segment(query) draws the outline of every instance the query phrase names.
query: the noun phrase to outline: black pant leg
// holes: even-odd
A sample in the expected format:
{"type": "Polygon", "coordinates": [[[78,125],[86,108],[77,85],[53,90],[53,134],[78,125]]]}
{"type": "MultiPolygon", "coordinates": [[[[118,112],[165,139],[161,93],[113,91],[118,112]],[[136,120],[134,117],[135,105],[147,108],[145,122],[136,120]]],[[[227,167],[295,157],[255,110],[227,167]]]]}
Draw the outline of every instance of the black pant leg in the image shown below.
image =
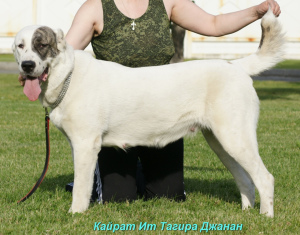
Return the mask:
{"type": "Polygon", "coordinates": [[[138,152],[142,165],[145,178],[146,185],[145,194],[145,199],[157,197],[166,197],[172,199],[178,200],[178,201],[186,199],[184,188],[183,167],[183,154],[184,150],[183,139],[182,139],[170,144],[165,147],[160,149],[156,148],[140,147],[138,152]]]}
{"type": "Polygon", "coordinates": [[[137,155],[134,148],[128,149],[126,153],[123,149],[109,148],[106,147],[101,149],[101,151],[98,156],[98,160],[102,185],[102,198],[103,202],[113,201],[122,202],[127,200],[132,201],[137,199],[136,178],[137,155]]]}

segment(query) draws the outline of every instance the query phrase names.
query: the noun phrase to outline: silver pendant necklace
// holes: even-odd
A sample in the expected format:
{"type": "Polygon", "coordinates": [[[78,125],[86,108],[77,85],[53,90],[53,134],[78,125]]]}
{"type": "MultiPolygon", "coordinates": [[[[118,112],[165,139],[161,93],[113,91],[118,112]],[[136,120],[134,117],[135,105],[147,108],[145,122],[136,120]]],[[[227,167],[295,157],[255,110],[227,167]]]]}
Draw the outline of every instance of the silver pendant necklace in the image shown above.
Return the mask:
{"type": "Polygon", "coordinates": [[[132,26],[132,30],[135,30],[135,25],[136,27],[135,20],[134,18],[131,25],[132,26]]]}
{"type": "MultiPolygon", "coordinates": [[[[135,29],[136,24],[135,21],[137,19],[131,19],[132,21],[131,25],[132,27],[133,32],[135,29]]],[[[129,16],[128,12],[123,0],[122,1],[122,3],[127,14],[129,16]]]]}

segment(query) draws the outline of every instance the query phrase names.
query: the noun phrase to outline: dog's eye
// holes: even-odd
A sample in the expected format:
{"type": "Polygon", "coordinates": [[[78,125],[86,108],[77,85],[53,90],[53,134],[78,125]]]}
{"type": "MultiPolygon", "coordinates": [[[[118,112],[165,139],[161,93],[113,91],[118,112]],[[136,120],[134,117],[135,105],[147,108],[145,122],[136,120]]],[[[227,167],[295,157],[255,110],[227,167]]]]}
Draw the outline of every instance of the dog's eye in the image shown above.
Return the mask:
{"type": "Polygon", "coordinates": [[[40,44],[39,46],[41,49],[47,47],[49,45],[47,44],[40,44]]]}
{"type": "Polygon", "coordinates": [[[23,44],[19,44],[18,47],[18,48],[23,49],[24,47],[24,45],[23,44]]]}

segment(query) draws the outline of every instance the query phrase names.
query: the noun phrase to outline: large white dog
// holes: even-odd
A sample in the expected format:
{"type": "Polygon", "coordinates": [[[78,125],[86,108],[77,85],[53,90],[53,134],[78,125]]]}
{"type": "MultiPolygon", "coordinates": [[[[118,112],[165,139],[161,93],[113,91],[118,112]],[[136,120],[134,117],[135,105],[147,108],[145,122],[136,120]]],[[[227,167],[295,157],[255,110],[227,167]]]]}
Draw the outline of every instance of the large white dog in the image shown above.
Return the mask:
{"type": "Polygon", "coordinates": [[[102,146],[116,146],[124,149],[134,146],[151,146],[162,147],[186,135],[201,130],[210,146],[233,175],[241,194],[243,209],[254,206],[256,185],[260,195],[260,212],[273,218],[274,178],[267,170],[259,155],[256,134],[256,127],[259,114],[259,101],[249,76],[256,74],[273,66],[281,59],[283,40],[281,27],[273,14],[269,11],[262,20],[262,38],[258,51],[254,54],[239,60],[229,61],[216,60],[202,61],[195,61],[155,67],[130,68],[111,62],[96,60],[88,53],[81,51],[75,51],[64,41],[63,31],[41,26],[26,27],[17,34],[12,48],[21,73],[27,79],[23,92],[32,100],[39,98],[43,106],[51,108],[50,118],[53,123],[69,140],[72,150],[74,160],[75,174],[72,205],[70,211],[74,213],[86,211],[89,205],[97,156],[102,146]]]}

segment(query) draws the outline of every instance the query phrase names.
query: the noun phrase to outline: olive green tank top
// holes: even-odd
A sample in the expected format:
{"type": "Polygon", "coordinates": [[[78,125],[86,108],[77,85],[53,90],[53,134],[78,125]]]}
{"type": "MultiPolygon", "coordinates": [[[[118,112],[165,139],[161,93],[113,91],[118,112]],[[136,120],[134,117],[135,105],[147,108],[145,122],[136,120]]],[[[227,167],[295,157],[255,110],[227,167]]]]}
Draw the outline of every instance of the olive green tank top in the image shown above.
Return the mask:
{"type": "Polygon", "coordinates": [[[129,67],[153,66],[158,65],[168,64],[175,52],[174,46],[171,35],[170,26],[170,22],[164,5],[163,0],[149,0],[149,4],[147,10],[141,17],[134,20],[127,17],[121,13],[115,4],[114,0],[102,0],[104,25],[103,31],[99,36],[92,38],[91,43],[97,59],[116,62],[129,67]]]}

